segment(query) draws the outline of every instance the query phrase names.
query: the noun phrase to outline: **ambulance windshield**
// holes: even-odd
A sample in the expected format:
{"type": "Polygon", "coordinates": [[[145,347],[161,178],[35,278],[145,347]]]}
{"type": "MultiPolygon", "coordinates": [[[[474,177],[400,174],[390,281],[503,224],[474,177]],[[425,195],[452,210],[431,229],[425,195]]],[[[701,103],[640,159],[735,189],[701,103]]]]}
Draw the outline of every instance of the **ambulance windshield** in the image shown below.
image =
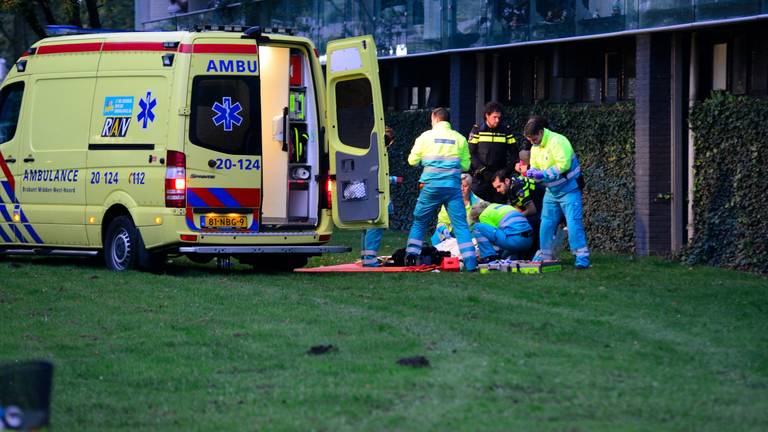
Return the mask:
{"type": "Polygon", "coordinates": [[[192,143],[212,150],[229,154],[261,155],[260,84],[259,77],[221,76],[200,76],[194,78],[193,83],[189,138],[192,143]]]}

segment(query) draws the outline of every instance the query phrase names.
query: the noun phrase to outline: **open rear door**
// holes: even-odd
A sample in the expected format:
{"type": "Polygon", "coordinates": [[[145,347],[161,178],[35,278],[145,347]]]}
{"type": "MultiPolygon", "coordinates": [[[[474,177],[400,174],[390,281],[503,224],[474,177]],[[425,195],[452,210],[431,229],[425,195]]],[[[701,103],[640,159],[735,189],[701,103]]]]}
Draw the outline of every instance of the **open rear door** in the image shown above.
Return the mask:
{"type": "Polygon", "coordinates": [[[332,211],[334,223],[340,228],[388,227],[388,214],[387,209],[389,200],[388,163],[384,142],[384,118],[375,45],[371,36],[363,36],[330,42],[327,47],[327,86],[328,136],[330,148],[330,170],[336,181],[332,191],[332,211]]]}

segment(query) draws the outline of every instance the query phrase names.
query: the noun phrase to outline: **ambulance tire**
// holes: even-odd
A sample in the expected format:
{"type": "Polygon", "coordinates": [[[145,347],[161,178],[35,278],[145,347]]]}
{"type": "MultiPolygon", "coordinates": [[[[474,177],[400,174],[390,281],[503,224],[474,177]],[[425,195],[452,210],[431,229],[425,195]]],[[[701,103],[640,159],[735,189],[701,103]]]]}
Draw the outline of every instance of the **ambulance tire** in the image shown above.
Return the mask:
{"type": "Polygon", "coordinates": [[[117,216],[109,225],[105,235],[103,256],[107,268],[116,271],[122,271],[134,269],[140,269],[159,273],[164,267],[166,259],[165,254],[157,253],[152,253],[146,250],[139,231],[134,224],[129,216],[117,216]]]}

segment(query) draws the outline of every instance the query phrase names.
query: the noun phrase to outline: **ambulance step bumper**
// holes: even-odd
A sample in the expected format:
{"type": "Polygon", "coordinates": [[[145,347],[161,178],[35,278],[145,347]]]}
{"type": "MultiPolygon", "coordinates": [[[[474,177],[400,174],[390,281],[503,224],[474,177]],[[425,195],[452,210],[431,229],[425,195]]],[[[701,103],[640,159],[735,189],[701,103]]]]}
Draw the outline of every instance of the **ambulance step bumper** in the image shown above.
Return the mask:
{"type": "Polygon", "coordinates": [[[37,249],[32,248],[28,249],[0,249],[0,255],[27,255],[50,256],[94,256],[98,255],[98,251],[92,250],[79,250],[71,249],[73,250],[63,249],[37,249]]]}
{"type": "Polygon", "coordinates": [[[291,253],[300,254],[317,255],[325,253],[345,253],[350,252],[353,248],[346,246],[185,246],[177,248],[180,253],[219,254],[286,254],[291,253]]]}

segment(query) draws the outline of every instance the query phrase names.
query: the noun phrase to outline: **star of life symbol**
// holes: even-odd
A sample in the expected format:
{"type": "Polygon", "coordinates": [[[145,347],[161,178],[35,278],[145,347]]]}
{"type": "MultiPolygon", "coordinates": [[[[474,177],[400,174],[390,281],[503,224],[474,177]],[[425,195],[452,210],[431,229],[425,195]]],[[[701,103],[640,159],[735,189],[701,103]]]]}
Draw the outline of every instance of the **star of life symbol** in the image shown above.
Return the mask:
{"type": "Polygon", "coordinates": [[[215,125],[220,126],[223,122],[225,131],[232,131],[233,125],[240,126],[243,119],[239,114],[242,110],[240,103],[236,101],[233,106],[231,97],[223,97],[222,103],[217,102],[216,101],[212,107],[213,111],[217,113],[212,119],[215,125]]]}
{"type": "Polygon", "coordinates": [[[153,111],[157,104],[156,98],[153,98],[151,91],[148,90],[145,98],[140,99],[139,102],[140,111],[137,117],[137,121],[142,123],[142,128],[146,129],[148,125],[148,122],[153,122],[155,118],[153,111]]]}

